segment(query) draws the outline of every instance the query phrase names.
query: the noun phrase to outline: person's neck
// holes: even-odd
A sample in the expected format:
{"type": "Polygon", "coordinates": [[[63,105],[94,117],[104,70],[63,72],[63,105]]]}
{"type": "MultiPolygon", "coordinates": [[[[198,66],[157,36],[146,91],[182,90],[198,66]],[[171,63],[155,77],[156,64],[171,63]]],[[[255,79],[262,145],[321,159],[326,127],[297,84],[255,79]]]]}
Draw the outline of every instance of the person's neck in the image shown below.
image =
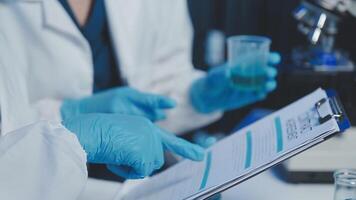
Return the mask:
{"type": "Polygon", "coordinates": [[[86,23],[89,17],[94,0],[68,0],[68,4],[69,4],[75,16],[77,21],[82,28],[86,23]]]}

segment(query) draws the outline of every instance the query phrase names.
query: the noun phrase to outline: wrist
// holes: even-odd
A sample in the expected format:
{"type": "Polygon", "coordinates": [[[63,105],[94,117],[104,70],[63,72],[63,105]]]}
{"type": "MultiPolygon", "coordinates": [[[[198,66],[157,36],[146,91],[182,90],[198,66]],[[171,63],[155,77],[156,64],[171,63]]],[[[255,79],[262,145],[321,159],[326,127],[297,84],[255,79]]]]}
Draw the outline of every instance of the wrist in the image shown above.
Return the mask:
{"type": "Polygon", "coordinates": [[[203,114],[207,114],[211,113],[215,111],[209,104],[209,100],[210,98],[208,96],[209,92],[207,89],[206,77],[205,77],[197,80],[193,83],[190,89],[189,96],[190,94],[190,100],[193,107],[196,111],[203,114]]]}
{"type": "Polygon", "coordinates": [[[225,64],[221,66],[218,66],[209,71],[205,77],[198,80],[194,82],[191,88],[190,93],[191,102],[194,108],[199,112],[204,114],[208,114],[219,111],[223,110],[224,106],[222,102],[226,98],[226,94],[229,94],[231,89],[231,83],[227,75],[227,71],[228,69],[225,64]]]}
{"type": "Polygon", "coordinates": [[[84,115],[70,116],[63,120],[62,123],[63,126],[76,136],[80,144],[86,153],[88,162],[92,162],[94,161],[96,157],[96,153],[99,152],[98,147],[96,141],[100,141],[101,136],[101,132],[100,127],[96,126],[96,125],[102,123],[98,120],[101,120],[97,116],[92,114],[87,114],[89,115],[84,115]],[[89,135],[88,136],[89,133],[93,133],[89,135]]]}
{"type": "Polygon", "coordinates": [[[79,102],[76,100],[66,99],[68,100],[64,100],[61,106],[60,111],[62,119],[65,120],[75,116],[78,116],[80,113],[80,109],[79,102]]]}

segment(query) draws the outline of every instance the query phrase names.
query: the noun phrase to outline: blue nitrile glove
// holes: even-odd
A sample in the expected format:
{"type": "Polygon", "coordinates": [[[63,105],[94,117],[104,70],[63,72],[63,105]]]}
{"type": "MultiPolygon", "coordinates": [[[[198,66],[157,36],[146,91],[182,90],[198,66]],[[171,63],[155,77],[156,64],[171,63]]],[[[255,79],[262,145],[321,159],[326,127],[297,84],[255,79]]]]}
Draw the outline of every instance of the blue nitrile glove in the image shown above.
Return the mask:
{"type": "Polygon", "coordinates": [[[133,115],[143,116],[153,121],[164,120],[166,116],[163,109],[168,109],[176,107],[176,102],[170,98],[159,95],[149,94],[140,92],[136,90],[126,87],[122,87],[113,89],[96,94],[92,96],[77,100],[71,99],[65,100],[62,105],[61,110],[62,118],[64,119],[79,115],[79,114],[98,113],[113,113],[133,115]]]}
{"type": "Polygon", "coordinates": [[[208,148],[215,144],[218,140],[218,138],[207,133],[203,131],[199,131],[193,135],[192,141],[196,144],[197,144],[202,147],[207,149],[208,148]]]}
{"type": "MultiPolygon", "coordinates": [[[[198,112],[203,113],[209,113],[217,111],[226,111],[236,109],[256,102],[265,99],[268,93],[269,93],[275,89],[277,85],[275,78],[277,75],[277,71],[273,66],[268,66],[266,72],[267,77],[268,77],[261,87],[259,87],[263,89],[253,90],[245,90],[247,89],[242,90],[235,86],[227,75],[227,71],[230,68],[226,65],[222,65],[224,66],[216,67],[209,71],[206,77],[197,80],[193,84],[190,90],[190,95],[191,101],[194,107],[198,112]]],[[[279,63],[281,59],[280,55],[277,53],[271,53],[269,57],[269,65],[275,65],[279,63]]]]}
{"type": "Polygon", "coordinates": [[[192,160],[201,161],[204,159],[204,149],[197,145],[190,143],[171,134],[159,128],[146,118],[138,116],[117,114],[83,114],[65,120],[62,122],[65,127],[75,134],[76,134],[80,143],[83,147],[87,154],[88,162],[93,163],[107,164],[108,168],[116,174],[125,178],[142,178],[148,176],[154,171],[162,167],[164,163],[164,151],[166,150],[192,160]]]}

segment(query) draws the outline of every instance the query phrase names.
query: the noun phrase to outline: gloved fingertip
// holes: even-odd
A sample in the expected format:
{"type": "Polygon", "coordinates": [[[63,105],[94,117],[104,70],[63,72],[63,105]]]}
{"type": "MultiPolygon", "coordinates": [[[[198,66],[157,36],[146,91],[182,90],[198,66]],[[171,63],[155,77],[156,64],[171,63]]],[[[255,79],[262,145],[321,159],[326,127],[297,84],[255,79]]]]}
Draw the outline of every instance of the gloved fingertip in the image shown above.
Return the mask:
{"type": "Polygon", "coordinates": [[[156,116],[152,119],[150,120],[154,121],[158,121],[163,120],[167,118],[166,114],[162,111],[158,111],[157,113],[156,111],[156,116]]]}
{"type": "Polygon", "coordinates": [[[205,147],[209,147],[216,143],[217,142],[217,138],[215,137],[209,137],[207,138],[205,143],[206,143],[205,147]]]}
{"type": "Polygon", "coordinates": [[[273,65],[276,65],[280,63],[281,61],[281,55],[279,53],[275,52],[271,52],[269,55],[269,57],[268,62],[273,65]]]}
{"type": "Polygon", "coordinates": [[[177,102],[174,100],[170,98],[164,97],[166,98],[163,98],[161,99],[159,104],[160,108],[167,108],[167,109],[171,108],[175,108],[177,106],[177,102]]]}
{"type": "Polygon", "coordinates": [[[192,160],[197,161],[203,161],[205,157],[205,149],[197,145],[196,144],[193,151],[193,156],[191,158],[192,160]]]}
{"type": "Polygon", "coordinates": [[[268,82],[267,82],[266,86],[266,90],[270,92],[276,89],[277,88],[277,84],[276,81],[270,81],[268,82]]]}
{"type": "Polygon", "coordinates": [[[188,159],[196,161],[200,161],[204,160],[205,154],[205,150],[201,146],[194,144],[191,143],[183,139],[177,137],[171,134],[164,131],[163,132],[162,130],[161,135],[163,142],[164,148],[169,151],[176,154],[188,159]]]}
{"type": "Polygon", "coordinates": [[[194,143],[199,145],[200,146],[204,148],[208,148],[210,147],[217,142],[217,138],[213,136],[210,136],[206,134],[202,133],[197,133],[199,134],[196,134],[193,138],[194,143]]]}
{"type": "Polygon", "coordinates": [[[276,68],[272,67],[267,67],[266,70],[268,78],[275,78],[277,76],[278,72],[278,70],[276,68]]]}
{"type": "Polygon", "coordinates": [[[144,177],[146,177],[150,175],[154,170],[153,164],[152,167],[147,166],[143,167],[143,170],[138,173],[140,175],[144,177]]]}
{"type": "Polygon", "coordinates": [[[155,161],[154,164],[154,169],[157,170],[161,169],[164,164],[164,162],[159,161],[155,161]]]}
{"type": "Polygon", "coordinates": [[[261,94],[260,96],[259,94],[258,101],[261,101],[267,98],[267,94],[261,94]]]}

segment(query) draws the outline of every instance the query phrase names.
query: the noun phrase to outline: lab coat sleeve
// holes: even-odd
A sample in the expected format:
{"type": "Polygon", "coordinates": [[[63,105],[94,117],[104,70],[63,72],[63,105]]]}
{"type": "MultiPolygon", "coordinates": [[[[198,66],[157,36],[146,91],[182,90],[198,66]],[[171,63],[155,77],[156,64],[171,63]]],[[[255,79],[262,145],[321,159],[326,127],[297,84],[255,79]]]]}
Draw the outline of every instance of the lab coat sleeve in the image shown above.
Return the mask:
{"type": "Polygon", "coordinates": [[[198,113],[193,107],[190,101],[189,89],[194,81],[206,75],[205,72],[194,69],[192,62],[192,42],[193,32],[186,0],[158,0],[161,7],[157,15],[157,26],[158,33],[156,46],[156,50],[153,63],[155,70],[153,81],[149,90],[172,97],[178,102],[177,108],[169,111],[167,119],[159,124],[170,131],[179,133],[187,131],[207,125],[217,120],[223,115],[220,111],[209,115],[198,113]]]}
{"type": "Polygon", "coordinates": [[[63,102],[63,100],[61,100],[46,98],[48,99],[41,99],[41,100],[36,102],[33,106],[36,111],[38,115],[40,120],[49,120],[61,123],[62,119],[60,110],[63,102]]]}
{"type": "Polygon", "coordinates": [[[28,70],[22,62],[22,60],[16,59],[16,54],[14,49],[11,49],[12,45],[8,45],[9,38],[7,38],[0,31],[0,103],[0,107],[1,115],[0,113],[1,128],[0,135],[4,135],[7,133],[34,122],[41,120],[49,120],[59,122],[61,121],[60,111],[61,101],[53,99],[44,99],[39,101],[31,102],[29,98],[28,89],[28,70]]]}
{"type": "Polygon", "coordinates": [[[44,199],[49,200],[76,200],[85,187],[87,179],[86,156],[75,135],[71,133],[59,124],[45,121],[41,121],[36,123],[11,132],[0,138],[0,199],[13,200],[17,200],[21,199],[32,200],[44,199]]]}

